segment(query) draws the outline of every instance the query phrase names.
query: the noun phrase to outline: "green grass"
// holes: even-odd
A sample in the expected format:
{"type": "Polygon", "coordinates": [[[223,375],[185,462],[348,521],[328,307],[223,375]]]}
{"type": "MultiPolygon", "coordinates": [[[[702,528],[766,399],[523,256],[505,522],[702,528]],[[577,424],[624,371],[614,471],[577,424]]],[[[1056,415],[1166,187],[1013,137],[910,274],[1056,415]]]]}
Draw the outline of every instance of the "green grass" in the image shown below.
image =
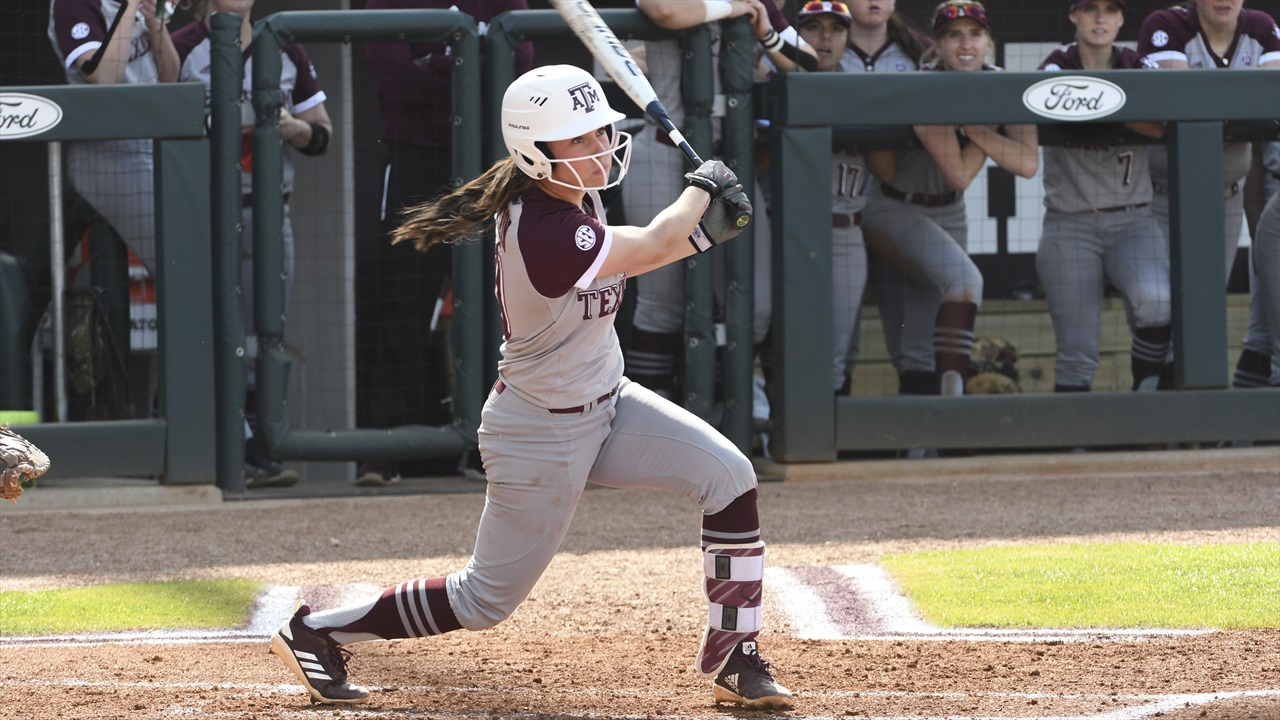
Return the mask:
{"type": "Polygon", "coordinates": [[[1254,629],[1280,627],[1280,544],[1169,545],[1169,544],[1098,544],[1032,545],[908,553],[883,557],[881,561],[928,621],[941,627],[1254,629]]]}
{"type": "Polygon", "coordinates": [[[29,635],[179,628],[229,628],[243,625],[262,585],[254,581],[239,579],[223,580],[186,580],[141,584],[116,584],[80,588],[37,591],[16,591],[0,593],[0,635],[29,635]]]}

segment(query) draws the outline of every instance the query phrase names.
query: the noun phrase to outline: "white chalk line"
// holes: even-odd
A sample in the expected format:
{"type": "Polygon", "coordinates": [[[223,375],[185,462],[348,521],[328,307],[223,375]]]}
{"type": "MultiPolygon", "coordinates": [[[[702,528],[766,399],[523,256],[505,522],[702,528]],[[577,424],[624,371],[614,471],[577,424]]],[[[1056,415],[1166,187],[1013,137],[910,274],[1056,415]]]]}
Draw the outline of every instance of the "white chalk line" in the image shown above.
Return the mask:
{"type": "MultiPolygon", "coordinates": [[[[1280,688],[1206,693],[1148,695],[1097,693],[934,692],[876,691],[822,691],[801,693],[796,700],[803,706],[804,698],[939,699],[966,702],[985,699],[1006,700],[1127,702],[1136,704],[1099,713],[1072,715],[1035,716],[1033,720],[1141,720],[1176,710],[1240,698],[1261,698],[1280,697],[1280,688]]],[[[139,682],[28,679],[20,681],[0,681],[0,687],[106,688],[144,690],[194,690],[250,693],[259,696],[304,696],[301,686],[269,683],[139,682]]],[[[490,711],[446,712],[434,710],[417,710],[322,706],[302,710],[279,709],[278,717],[404,717],[493,718],[490,711]]],[[[859,720],[1019,720],[1027,716],[998,715],[909,715],[869,716],[858,714],[859,720]]],[[[668,699],[673,693],[648,690],[621,691],[601,688],[558,690],[572,695],[668,699]]],[[[474,687],[394,686],[395,691],[426,696],[444,691],[459,693],[489,693],[510,688],[474,687]]],[[[185,714],[211,718],[244,716],[242,711],[214,712],[206,708],[190,705],[168,707],[169,714],[185,714]]],[[[604,720],[637,720],[652,716],[609,713],[555,713],[558,718],[598,718],[604,720]]],[[[723,719],[724,711],[704,714],[664,715],[672,720],[700,720],[723,719]]],[[[798,715],[791,711],[784,716],[792,720],[844,720],[847,716],[798,715]]],[[[547,717],[547,712],[529,712],[509,715],[514,718],[547,717]]],[[[376,692],[384,688],[371,687],[376,692]]]]}
{"type": "Polygon", "coordinates": [[[848,591],[859,595],[877,617],[883,630],[873,633],[842,631],[819,595],[796,574],[783,567],[770,567],[765,570],[767,594],[787,613],[800,639],[879,641],[915,640],[1033,642],[1139,641],[1159,637],[1195,636],[1216,632],[1211,630],[1159,629],[1013,629],[991,628],[944,628],[931,625],[921,618],[909,600],[897,588],[891,576],[882,567],[872,564],[835,566],[831,568],[850,580],[848,591]]]}

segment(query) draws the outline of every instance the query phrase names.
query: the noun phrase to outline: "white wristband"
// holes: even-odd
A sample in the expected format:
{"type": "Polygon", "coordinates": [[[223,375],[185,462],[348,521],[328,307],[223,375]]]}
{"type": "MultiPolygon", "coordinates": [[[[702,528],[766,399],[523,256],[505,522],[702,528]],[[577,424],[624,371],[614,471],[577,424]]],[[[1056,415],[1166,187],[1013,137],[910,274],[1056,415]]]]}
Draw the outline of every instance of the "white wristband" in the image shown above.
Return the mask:
{"type": "Polygon", "coordinates": [[[711,22],[725,19],[731,16],[732,10],[731,2],[727,2],[723,0],[703,0],[705,11],[705,17],[704,22],[711,22]]]}
{"type": "Polygon", "coordinates": [[[776,52],[783,46],[783,40],[776,30],[770,29],[769,33],[760,41],[766,51],[771,52],[776,52]]]}

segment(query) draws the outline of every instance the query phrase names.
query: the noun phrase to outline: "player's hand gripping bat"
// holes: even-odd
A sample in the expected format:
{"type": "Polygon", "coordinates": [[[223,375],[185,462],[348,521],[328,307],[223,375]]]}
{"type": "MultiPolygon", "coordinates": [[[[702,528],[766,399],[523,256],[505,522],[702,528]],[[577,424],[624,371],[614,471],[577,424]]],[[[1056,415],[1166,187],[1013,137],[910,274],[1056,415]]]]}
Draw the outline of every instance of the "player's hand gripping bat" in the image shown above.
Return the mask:
{"type": "MultiPolygon", "coordinates": [[[[550,0],[551,4],[565,20],[571,29],[624,92],[668,133],[673,143],[684,153],[695,169],[704,162],[672,122],[666,109],[630,54],[602,19],[588,0],[550,0]]],[[[751,221],[751,212],[735,208],[734,224],[739,228],[745,228],[751,221]]]]}

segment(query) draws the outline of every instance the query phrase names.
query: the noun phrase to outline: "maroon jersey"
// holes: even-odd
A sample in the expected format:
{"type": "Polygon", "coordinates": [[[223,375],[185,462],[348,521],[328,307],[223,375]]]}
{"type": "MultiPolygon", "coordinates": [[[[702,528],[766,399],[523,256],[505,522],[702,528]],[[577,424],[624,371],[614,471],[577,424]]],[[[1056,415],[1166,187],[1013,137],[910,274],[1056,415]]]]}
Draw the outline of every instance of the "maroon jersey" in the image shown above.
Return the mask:
{"type": "Polygon", "coordinates": [[[499,217],[496,248],[496,292],[502,316],[504,336],[499,372],[507,386],[532,403],[545,408],[577,406],[605,395],[618,385],[623,373],[623,358],[614,324],[625,291],[626,279],[622,274],[597,277],[613,242],[612,232],[604,223],[599,194],[590,190],[587,195],[588,210],[552,197],[537,187],[527,191],[499,217]]]}
{"type": "Polygon", "coordinates": [[[1151,62],[1177,60],[1186,61],[1192,69],[1217,68],[1249,68],[1280,60],[1280,30],[1273,19],[1263,12],[1246,8],[1241,11],[1235,37],[1224,56],[1216,55],[1206,38],[1197,13],[1184,7],[1178,6],[1154,11],[1144,20],[1139,35],[1138,53],[1151,62]]]}
{"type": "MultiPolygon", "coordinates": [[[[451,142],[452,124],[450,120],[450,79],[453,60],[446,53],[447,45],[440,43],[396,42],[372,42],[366,45],[366,55],[371,75],[377,83],[382,139],[429,147],[448,148],[451,142]]],[[[369,0],[367,9],[430,9],[453,10],[472,16],[479,24],[482,37],[492,18],[509,11],[529,9],[527,0],[369,0]]],[[[531,42],[521,42],[516,45],[515,77],[532,69],[533,46],[531,42]]]]}

